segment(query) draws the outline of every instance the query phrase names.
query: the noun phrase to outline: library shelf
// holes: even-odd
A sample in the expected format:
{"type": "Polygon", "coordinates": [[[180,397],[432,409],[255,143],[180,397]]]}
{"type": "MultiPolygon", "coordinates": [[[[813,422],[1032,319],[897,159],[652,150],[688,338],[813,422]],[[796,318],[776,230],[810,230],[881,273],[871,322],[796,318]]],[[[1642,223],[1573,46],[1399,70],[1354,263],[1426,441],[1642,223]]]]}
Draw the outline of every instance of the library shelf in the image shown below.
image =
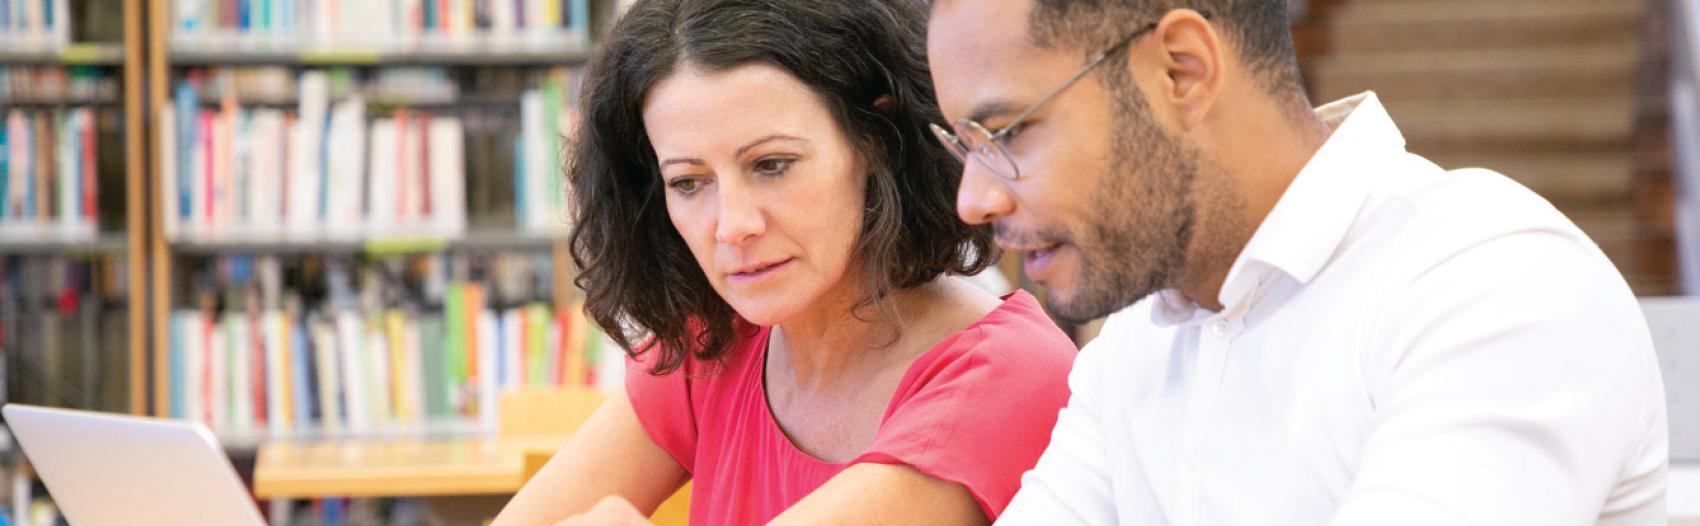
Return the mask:
{"type": "Polygon", "coordinates": [[[80,43],[58,46],[4,45],[4,41],[0,41],[0,65],[88,65],[111,66],[122,65],[125,61],[125,51],[122,46],[116,43],[80,43]]]}

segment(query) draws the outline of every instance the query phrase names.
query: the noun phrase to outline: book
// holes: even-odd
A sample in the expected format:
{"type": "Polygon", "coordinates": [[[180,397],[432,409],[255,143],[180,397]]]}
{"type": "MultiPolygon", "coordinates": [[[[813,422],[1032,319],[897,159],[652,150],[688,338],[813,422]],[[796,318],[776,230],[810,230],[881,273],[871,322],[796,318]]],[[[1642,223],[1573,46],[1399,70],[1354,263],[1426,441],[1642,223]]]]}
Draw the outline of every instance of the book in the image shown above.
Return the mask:
{"type": "Polygon", "coordinates": [[[307,323],[312,343],[313,369],[317,377],[317,398],[313,404],[317,409],[315,416],[321,428],[329,434],[340,433],[343,427],[343,417],[348,411],[343,394],[340,371],[341,363],[338,353],[337,336],[328,322],[321,318],[310,318],[307,323]]]}

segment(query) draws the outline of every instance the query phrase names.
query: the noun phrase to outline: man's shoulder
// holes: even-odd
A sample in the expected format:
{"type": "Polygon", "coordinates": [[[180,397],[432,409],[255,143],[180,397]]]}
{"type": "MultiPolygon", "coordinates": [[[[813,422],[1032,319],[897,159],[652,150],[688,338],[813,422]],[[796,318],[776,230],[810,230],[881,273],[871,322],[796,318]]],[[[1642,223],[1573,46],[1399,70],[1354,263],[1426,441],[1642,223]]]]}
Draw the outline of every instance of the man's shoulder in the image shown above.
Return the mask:
{"type": "Polygon", "coordinates": [[[1442,169],[1412,154],[1406,169],[1371,192],[1371,214],[1379,214],[1386,228],[1376,229],[1378,235],[1392,236],[1391,242],[1377,245],[1387,248],[1391,264],[1416,274],[1475,250],[1492,249],[1498,244],[1533,235],[1549,239],[1548,246],[1563,246],[1564,250],[1547,254],[1527,253],[1519,256],[1534,260],[1557,257],[1567,258],[1572,262],[1615,272],[1595,243],[1567,217],[1545,199],[1517,181],[1488,168],[1442,169]]]}
{"type": "Polygon", "coordinates": [[[1445,170],[1418,156],[1410,155],[1406,170],[1372,192],[1372,199],[1379,199],[1383,205],[1405,208],[1415,225],[1427,229],[1441,228],[1459,232],[1478,232],[1489,235],[1528,229],[1557,229],[1574,230],[1574,224],[1545,199],[1517,181],[1488,167],[1471,167],[1445,170]]]}

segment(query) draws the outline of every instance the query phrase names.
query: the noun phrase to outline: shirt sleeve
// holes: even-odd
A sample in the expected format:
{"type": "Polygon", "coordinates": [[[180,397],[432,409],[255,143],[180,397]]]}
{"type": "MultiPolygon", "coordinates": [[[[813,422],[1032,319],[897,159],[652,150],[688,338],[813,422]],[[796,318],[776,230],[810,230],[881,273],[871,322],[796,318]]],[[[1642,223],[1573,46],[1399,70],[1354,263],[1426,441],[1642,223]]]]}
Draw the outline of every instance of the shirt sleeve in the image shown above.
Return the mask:
{"type": "Polygon", "coordinates": [[[691,388],[685,366],[664,376],[650,375],[647,360],[655,356],[655,351],[643,353],[638,359],[627,357],[625,390],[640,424],[650,438],[670,455],[683,467],[694,474],[696,446],[698,441],[697,425],[691,397],[691,388]]]}
{"type": "Polygon", "coordinates": [[[1375,416],[1351,485],[1331,523],[1335,526],[1453,524],[1650,524],[1663,508],[1665,425],[1662,390],[1648,332],[1630,293],[1595,250],[1563,232],[1524,231],[1487,241],[1438,263],[1392,297],[1374,348],[1387,350],[1368,366],[1375,416]]]}
{"type": "Polygon", "coordinates": [[[1061,410],[1048,446],[1035,467],[1022,476],[1020,490],[999,519],[999,524],[1113,524],[1117,523],[1111,488],[1099,400],[1101,375],[1114,348],[1119,325],[1114,317],[1106,323],[1102,332],[1079,353],[1067,381],[1072,393],[1065,408],[1061,410]]]}
{"type": "Polygon", "coordinates": [[[954,352],[932,353],[929,361],[910,371],[919,378],[903,383],[897,398],[901,401],[890,410],[868,453],[852,461],[908,465],[927,475],[963,485],[990,519],[996,520],[1019,487],[1021,473],[1031,468],[1044,450],[1059,410],[1067,401],[1066,375],[1076,348],[1054,326],[1043,328],[1033,325],[1035,333],[993,335],[982,327],[958,340],[954,352]]]}

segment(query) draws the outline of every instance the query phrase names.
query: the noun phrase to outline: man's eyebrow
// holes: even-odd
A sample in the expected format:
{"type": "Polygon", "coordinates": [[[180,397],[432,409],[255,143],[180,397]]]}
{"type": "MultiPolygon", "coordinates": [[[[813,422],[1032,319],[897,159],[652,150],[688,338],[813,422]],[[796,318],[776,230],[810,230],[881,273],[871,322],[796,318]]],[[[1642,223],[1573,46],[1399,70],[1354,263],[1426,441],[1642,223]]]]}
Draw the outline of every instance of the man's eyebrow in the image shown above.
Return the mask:
{"type": "Polygon", "coordinates": [[[985,125],[986,121],[992,118],[1006,114],[1011,114],[1021,110],[1022,108],[1013,102],[1005,100],[993,100],[978,104],[968,116],[968,120],[985,125]]]}

